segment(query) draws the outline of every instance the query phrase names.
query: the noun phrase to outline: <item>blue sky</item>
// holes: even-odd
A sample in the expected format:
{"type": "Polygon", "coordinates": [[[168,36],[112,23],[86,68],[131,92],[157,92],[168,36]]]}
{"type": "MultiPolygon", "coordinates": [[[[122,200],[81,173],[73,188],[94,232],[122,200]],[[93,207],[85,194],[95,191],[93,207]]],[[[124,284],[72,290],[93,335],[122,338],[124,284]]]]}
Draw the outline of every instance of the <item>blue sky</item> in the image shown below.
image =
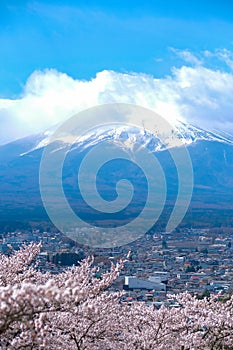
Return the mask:
{"type": "MultiPolygon", "coordinates": [[[[96,73],[106,69],[121,72],[137,72],[150,74],[156,77],[162,77],[169,74],[172,66],[181,67],[183,62],[170,48],[174,48],[182,50],[187,49],[197,54],[205,50],[225,49],[232,50],[233,46],[233,4],[229,1],[193,1],[89,1],[65,1],[53,0],[47,1],[1,0],[0,8],[0,97],[9,98],[15,97],[20,94],[27,79],[33,71],[54,68],[77,79],[88,79],[95,77],[96,73]]],[[[220,70],[225,65],[218,62],[220,70]]],[[[209,65],[216,65],[213,60],[209,65]]]]}
{"type": "Polygon", "coordinates": [[[156,1],[109,1],[11,0],[0,0],[0,144],[41,131],[60,123],[72,115],[86,108],[104,103],[115,102],[133,103],[152,109],[171,122],[179,119],[204,128],[233,134],[233,5],[230,0],[156,1]]]}

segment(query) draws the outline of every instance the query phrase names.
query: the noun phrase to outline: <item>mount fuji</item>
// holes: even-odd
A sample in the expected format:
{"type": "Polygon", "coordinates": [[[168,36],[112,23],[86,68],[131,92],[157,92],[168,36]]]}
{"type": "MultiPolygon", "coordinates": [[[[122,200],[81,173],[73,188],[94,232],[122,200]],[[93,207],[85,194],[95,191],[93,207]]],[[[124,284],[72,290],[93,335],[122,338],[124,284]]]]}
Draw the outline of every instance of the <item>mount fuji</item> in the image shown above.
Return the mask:
{"type": "MultiPolygon", "coordinates": [[[[192,162],[194,179],[193,195],[189,210],[184,221],[185,223],[208,224],[209,220],[214,226],[222,222],[226,224],[233,223],[233,137],[217,134],[183,122],[176,122],[174,129],[178,137],[188,150],[192,162]]],[[[31,136],[0,146],[0,221],[16,220],[21,221],[29,220],[33,221],[48,220],[47,216],[41,200],[39,184],[39,169],[42,155],[46,146],[50,144],[53,130],[49,130],[42,133],[31,136]]],[[[63,171],[64,187],[64,192],[70,198],[70,202],[77,206],[82,212],[82,206],[75,196],[76,171],[82,160],[89,151],[98,144],[104,141],[113,141],[122,147],[131,150],[135,144],[143,145],[155,155],[163,168],[166,177],[167,189],[166,205],[160,219],[162,225],[175,201],[178,189],[178,181],[176,168],[169,154],[169,150],[173,145],[164,145],[161,140],[143,129],[138,129],[127,126],[110,127],[94,130],[79,138],[78,142],[72,144],[66,158],[63,171]]],[[[115,194],[116,179],[127,178],[138,186],[138,198],[145,195],[146,185],[142,174],[131,166],[119,160],[119,164],[108,167],[101,172],[102,179],[98,183],[104,197],[111,201],[115,194]]],[[[62,148],[67,147],[67,141],[61,139],[53,140],[55,152],[59,152],[62,148]]],[[[138,203],[134,203],[135,208],[138,203]]],[[[100,220],[104,220],[103,216],[100,220]]]]}
{"type": "MultiPolygon", "coordinates": [[[[125,126],[118,126],[110,126],[103,127],[93,130],[78,138],[78,143],[74,142],[74,147],[80,151],[82,151],[103,141],[109,140],[113,140],[121,142],[122,146],[124,145],[129,148],[136,143],[145,146],[152,152],[160,151],[173,146],[166,143],[166,145],[153,135],[143,128],[139,129],[135,127],[125,126]]],[[[220,133],[214,133],[184,122],[176,121],[174,127],[174,131],[182,142],[182,144],[187,145],[201,141],[210,141],[233,145],[233,135],[224,136],[220,133]]],[[[22,140],[27,140],[27,144],[25,144],[25,151],[20,154],[22,156],[47,146],[51,141],[51,136],[55,129],[50,129],[43,133],[31,136],[22,140]]],[[[58,139],[55,141],[61,141],[65,144],[67,141],[58,139]]]]}

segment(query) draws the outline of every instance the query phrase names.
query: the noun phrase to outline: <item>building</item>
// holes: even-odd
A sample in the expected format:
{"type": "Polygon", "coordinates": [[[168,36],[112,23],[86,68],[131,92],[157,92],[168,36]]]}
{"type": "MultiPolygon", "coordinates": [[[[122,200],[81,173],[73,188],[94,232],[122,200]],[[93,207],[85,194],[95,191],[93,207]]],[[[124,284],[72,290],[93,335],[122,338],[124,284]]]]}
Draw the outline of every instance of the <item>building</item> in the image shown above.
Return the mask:
{"type": "Polygon", "coordinates": [[[147,279],[149,280],[140,279],[136,277],[132,276],[125,276],[125,280],[124,287],[125,290],[147,290],[162,291],[166,291],[166,285],[157,280],[156,281],[147,279]]]}

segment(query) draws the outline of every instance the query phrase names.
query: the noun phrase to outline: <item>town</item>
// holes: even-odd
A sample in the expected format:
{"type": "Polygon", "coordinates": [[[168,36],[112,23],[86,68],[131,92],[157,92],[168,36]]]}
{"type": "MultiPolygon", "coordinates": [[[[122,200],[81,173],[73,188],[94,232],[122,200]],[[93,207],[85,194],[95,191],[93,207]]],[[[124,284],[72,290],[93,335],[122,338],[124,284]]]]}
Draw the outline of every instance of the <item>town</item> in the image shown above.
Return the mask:
{"type": "Polygon", "coordinates": [[[13,249],[17,249],[24,244],[32,242],[42,242],[42,249],[36,262],[37,268],[44,272],[49,271],[54,274],[59,273],[67,267],[77,263],[85,257],[91,255],[95,258],[94,262],[99,268],[96,278],[101,278],[101,273],[109,269],[112,263],[124,260],[124,266],[118,278],[109,289],[113,291],[123,291],[122,302],[131,303],[137,300],[159,307],[163,304],[174,304],[174,299],[170,296],[185,291],[202,298],[213,293],[219,294],[226,297],[232,293],[233,287],[233,253],[232,238],[233,228],[227,227],[220,228],[186,228],[178,229],[172,233],[159,233],[147,234],[130,244],[120,247],[106,249],[83,247],[62,234],[55,229],[46,231],[41,229],[19,230],[0,234],[0,253],[8,254],[13,249]]]}

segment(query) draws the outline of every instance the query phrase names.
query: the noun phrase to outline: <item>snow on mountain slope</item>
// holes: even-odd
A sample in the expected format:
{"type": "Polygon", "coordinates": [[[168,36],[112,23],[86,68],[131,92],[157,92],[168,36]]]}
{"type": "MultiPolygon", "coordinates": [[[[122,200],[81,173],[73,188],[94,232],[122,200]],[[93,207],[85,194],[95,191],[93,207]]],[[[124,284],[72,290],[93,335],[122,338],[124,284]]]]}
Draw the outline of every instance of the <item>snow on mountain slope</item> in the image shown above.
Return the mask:
{"type": "MultiPolygon", "coordinates": [[[[150,150],[154,152],[173,147],[175,146],[171,143],[164,144],[158,137],[153,135],[145,129],[122,125],[122,126],[116,125],[118,126],[103,127],[93,130],[86,134],[78,137],[73,138],[65,137],[56,139],[66,147],[67,143],[71,145],[71,150],[77,149],[81,151],[97,144],[102,141],[113,140],[120,143],[124,147],[129,149],[133,148],[135,144],[140,144],[145,146],[150,150]]],[[[197,127],[180,121],[177,121],[174,127],[174,132],[184,145],[189,145],[192,143],[202,140],[219,142],[233,145],[233,137],[227,136],[228,137],[222,136],[218,133],[214,133],[197,127]]],[[[55,129],[49,129],[35,138],[35,146],[26,152],[22,153],[21,156],[39,149],[46,147],[55,138],[51,138],[55,129]]],[[[60,143],[59,150],[62,146],[60,143]]]]}

